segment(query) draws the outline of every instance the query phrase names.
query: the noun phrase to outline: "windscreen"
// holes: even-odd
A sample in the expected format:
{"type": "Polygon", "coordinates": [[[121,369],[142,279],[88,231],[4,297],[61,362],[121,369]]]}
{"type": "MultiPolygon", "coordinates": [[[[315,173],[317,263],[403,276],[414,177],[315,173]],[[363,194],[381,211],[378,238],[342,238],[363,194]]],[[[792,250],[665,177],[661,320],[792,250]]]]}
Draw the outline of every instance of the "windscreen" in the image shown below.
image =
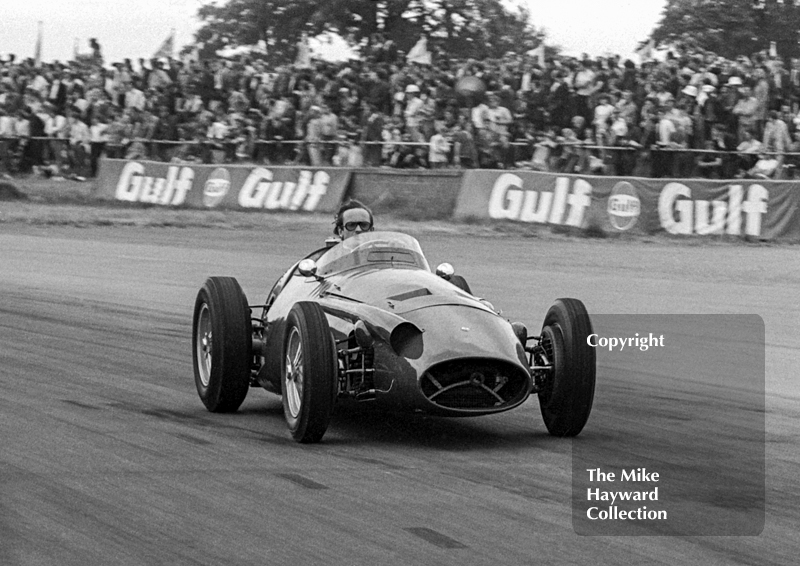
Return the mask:
{"type": "Polygon", "coordinates": [[[326,252],[317,262],[318,269],[317,273],[323,276],[363,266],[388,267],[409,267],[430,270],[429,266],[416,239],[408,235],[394,232],[366,232],[349,238],[336,245],[326,252]]]}

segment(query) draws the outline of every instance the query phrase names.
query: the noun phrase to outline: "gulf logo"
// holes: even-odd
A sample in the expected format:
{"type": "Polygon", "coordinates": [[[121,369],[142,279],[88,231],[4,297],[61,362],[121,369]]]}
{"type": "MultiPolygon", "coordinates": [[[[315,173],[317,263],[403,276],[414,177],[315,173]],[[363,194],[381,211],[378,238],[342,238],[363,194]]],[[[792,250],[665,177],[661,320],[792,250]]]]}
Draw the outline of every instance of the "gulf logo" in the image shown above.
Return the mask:
{"type": "Polygon", "coordinates": [[[641,208],[641,203],[635,188],[630,182],[624,181],[620,181],[613,187],[610,195],[608,201],[607,211],[611,225],[618,230],[623,231],[631,229],[636,223],[640,214],[641,208]]]}
{"type": "Polygon", "coordinates": [[[230,173],[224,168],[220,167],[211,172],[203,188],[203,203],[205,207],[212,208],[219,205],[229,190],[231,185],[230,173]]]}

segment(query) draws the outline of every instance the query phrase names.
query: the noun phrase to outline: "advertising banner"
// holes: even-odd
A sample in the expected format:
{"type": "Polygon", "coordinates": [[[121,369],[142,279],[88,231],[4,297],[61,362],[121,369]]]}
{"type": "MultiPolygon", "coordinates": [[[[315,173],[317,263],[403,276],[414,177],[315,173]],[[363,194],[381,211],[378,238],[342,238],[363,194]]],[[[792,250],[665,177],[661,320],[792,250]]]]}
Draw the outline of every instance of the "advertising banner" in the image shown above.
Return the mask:
{"type": "Polygon", "coordinates": [[[522,171],[505,172],[501,171],[472,170],[465,172],[454,215],[455,219],[484,218],[584,228],[593,227],[610,233],[630,231],[650,234],[660,232],[679,235],[719,235],[746,236],[762,239],[800,236],[800,186],[797,182],[750,179],[719,181],[696,179],[652,179],[567,175],[522,171]]]}
{"type": "Polygon", "coordinates": [[[338,207],[348,186],[351,174],[349,170],[334,168],[274,167],[244,165],[210,165],[102,159],[98,178],[98,196],[128,202],[138,202],[168,206],[186,206],[198,208],[256,209],[290,211],[297,210],[312,212],[334,212],[338,207]]]}

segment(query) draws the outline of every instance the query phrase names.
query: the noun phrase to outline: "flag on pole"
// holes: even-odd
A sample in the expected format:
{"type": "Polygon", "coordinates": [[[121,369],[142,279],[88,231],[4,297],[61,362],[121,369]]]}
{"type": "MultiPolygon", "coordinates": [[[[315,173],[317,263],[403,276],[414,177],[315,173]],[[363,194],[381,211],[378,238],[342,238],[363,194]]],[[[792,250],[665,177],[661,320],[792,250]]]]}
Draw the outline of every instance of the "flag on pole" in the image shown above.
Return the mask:
{"type": "Polygon", "coordinates": [[[545,46],[542,42],[537,48],[527,51],[526,55],[537,58],[535,59],[540,68],[544,69],[546,65],[545,54],[545,46]]]}
{"type": "Polygon", "coordinates": [[[79,40],[78,38],[74,38],[73,53],[73,60],[77,61],[78,60],[79,52],[79,40]]]}
{"type": "Polygon", "coordinates": [[[153,59],[164,58],[172,58],[174,49],[175,28],[173,28],[170,32],[169,36],[165,39],[161,45],[152,57],[153,59]]]}
{"type": "Polygon", "coordinates": [[[426,65],[432,65],[432,57],[427,47],[427,38],[423,35],[410,51],[407,56],[407,61],[410,63],[416,63],[426,65]]]}
{"type": "Polygon", "coordinates": [[[34,55],[35,67],[41,67],[42,46],[43,26],[43,22],[39,20],[38,25],[37,39],[36,41],[34,55]]]}
{"type": "Polygon", "coordinates": [[[643,62],[650,60],[653,56],[653,52],[655,47],[655,43],[653,39],[641,44],[636,50],[635,53],[640,57],[640,61],[643,62]]]}

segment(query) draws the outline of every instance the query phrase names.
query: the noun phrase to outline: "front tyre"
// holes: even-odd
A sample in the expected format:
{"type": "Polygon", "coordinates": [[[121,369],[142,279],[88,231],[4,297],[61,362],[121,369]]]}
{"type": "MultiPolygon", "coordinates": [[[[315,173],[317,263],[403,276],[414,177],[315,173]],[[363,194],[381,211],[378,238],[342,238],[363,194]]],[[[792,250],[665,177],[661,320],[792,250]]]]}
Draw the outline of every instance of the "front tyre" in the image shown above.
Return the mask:
{"type": "Polygon", "coordinates": [[[593,332],[591,322],[585,307],[580,300],[566,298],[557,300],[547,313],[543,326],[541,344],[553,367],[550,376],[538,394],[541,411],[546,428],[551,435],[560,437],[575,436],[580,433],[589,418],[593,401],[596,378],[596,360],[595,349],[588,345],[587,338],[593,332]]]}
{"type": "Polygon", "coordinates": [[[195,382],[199,397],[210,412],[235,412],[244,401],[249,388],[252,357],[252,328],[247,300],[236,279],[229,277],[210,277],[197,294],[193,319],[193,362],[195,382]]]}
{"type": "Polygon", "coordinates": [[[297,302],[289,313],[284,344],[284,360],[281,379],[284,414],[292,437],[300,443],[312,443],[320,441],[330,422],[338,386],[338,365],[334,341],[324,312],[319,304],[311,302],[297,302]]]}

